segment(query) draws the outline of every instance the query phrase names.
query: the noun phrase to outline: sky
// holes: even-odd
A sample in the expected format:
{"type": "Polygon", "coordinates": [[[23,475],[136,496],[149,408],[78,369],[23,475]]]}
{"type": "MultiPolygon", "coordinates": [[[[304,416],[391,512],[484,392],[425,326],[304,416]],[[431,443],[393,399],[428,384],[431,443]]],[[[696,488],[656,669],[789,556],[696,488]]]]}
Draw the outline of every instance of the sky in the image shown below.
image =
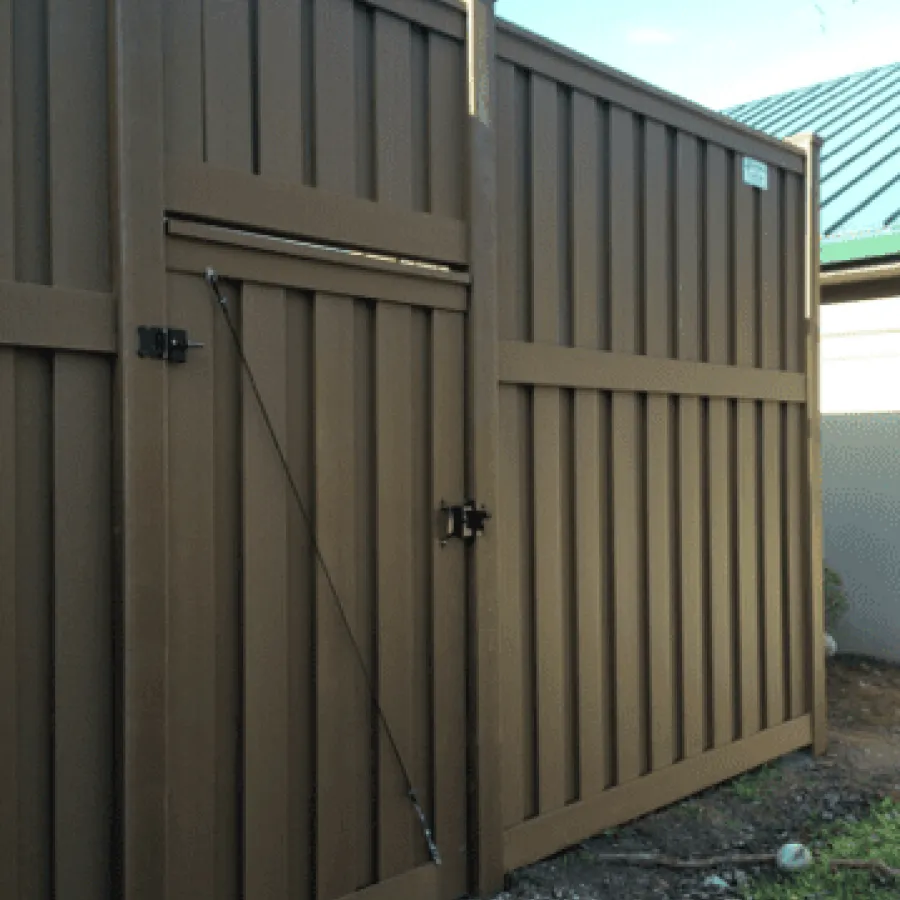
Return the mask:
{"type": "Polygon", "coordinates": [[[716,110],[888,63],[900,62],[900,0],[648,0],[496,0],[497,15],[643,80],[716,110]]]}

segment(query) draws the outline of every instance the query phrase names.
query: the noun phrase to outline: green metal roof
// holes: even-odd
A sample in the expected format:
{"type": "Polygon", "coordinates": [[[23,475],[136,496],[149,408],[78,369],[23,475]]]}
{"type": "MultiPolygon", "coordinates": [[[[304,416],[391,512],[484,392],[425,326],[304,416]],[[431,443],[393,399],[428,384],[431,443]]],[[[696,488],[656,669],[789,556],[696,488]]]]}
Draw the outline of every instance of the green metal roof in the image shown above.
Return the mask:
{"type": "Polygon", "coordinates": [[[881,67],[726,109],[725,114],[744,124],[780,138],[803,132],[815,132],[824,139],[821,160],[821,258],[822,264],[856,262],[900,254],[900,63],[881,67]]]}

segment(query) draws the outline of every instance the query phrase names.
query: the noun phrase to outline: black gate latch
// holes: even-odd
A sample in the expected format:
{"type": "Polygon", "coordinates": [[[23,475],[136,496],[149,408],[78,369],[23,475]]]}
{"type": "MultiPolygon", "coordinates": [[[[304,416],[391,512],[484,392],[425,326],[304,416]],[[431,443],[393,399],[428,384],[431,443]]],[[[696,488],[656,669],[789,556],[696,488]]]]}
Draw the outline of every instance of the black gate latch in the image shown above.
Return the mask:
{"type": "Polygon", "coordinates": [[[187,330],[164,327],[150,327],[140,326],[138,330],[138,356],[142,358],[151,359],[175,363],[185,363],[188,349],[202,348],[204,344],[189,340],[187,330]]]}
{"type": "Polygon", "coordinates": [[[474,501],[468,500],[460,505],[448,505],[442,502],[441,506],[443,533],[440,543],[442,547],[446,545],[450,539],[455,538],[462,540],[467,544],[473,544],[476,538],[484,533],[486,521],[491,519],[491,515],[483,505],[479,508],[474,501]]]}

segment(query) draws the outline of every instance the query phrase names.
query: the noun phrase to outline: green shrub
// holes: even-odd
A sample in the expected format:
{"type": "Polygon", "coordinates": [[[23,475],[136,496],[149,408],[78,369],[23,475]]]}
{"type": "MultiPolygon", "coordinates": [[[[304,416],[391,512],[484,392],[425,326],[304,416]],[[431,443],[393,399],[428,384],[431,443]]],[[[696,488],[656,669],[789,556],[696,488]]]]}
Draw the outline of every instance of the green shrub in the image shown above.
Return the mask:
{"type": "Polygon", "coordinates": [[[837,572],[826,565],[824,569],[824,588],[825,622],[829,632],[834,628],[846,612],[849,603],[841,576],[837,572]]]}

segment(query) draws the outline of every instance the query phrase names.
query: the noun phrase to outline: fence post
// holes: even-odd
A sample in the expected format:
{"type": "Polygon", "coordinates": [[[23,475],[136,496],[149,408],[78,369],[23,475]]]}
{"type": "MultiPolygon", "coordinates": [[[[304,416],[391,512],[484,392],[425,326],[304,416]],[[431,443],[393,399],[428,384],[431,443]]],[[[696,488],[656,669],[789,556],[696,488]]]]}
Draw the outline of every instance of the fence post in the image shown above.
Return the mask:
{"type": "Polygon", "coordinates": [[[827,709],[824,631],[823,548],[822,521],[820,382],[820,238],[819,227],[820,205],[820,187],[819,162],[822,139],[814,134],[799,134],[787,140],[806,152],[805,221],[805,246],[804,277],[806,332],[805,364],[807,392],[806,396],[807,498],[809,522],[809,570],[811,611],[810,622],[810,664],[809,671],[814,753],[821,754],[827,749],[827,709]]]}
{"type": "MultiPolygon", "coordinates": [[[[497,193],[495,103],[495,26],[493,0],[467,0],[467,64],[469,159],[469,260],[472,283],[468,324],[468,363],[467,367],[470,456],[469,483],[478,502],[496,510],[499,402],[498,347],[497,193]]],[[[471,762],[476,777],[470,809],[471,845],[474,852],[471,879],[474,889],[483,896],[501,889],[504,876],[500,788],[498,551],[494,529],[490,529],[474,550],[471,590],[472,597],[470,731],[471,762]]]]}
{"type": "Polygon", "coordinates": [[[162,4],[141,0],[113,0],[111,110],[113,223],[119,335],[116,410],[117,494],[122,614],[122,796],[123,896],[129,900],[163,900],[165,896],[165,675],[167,527],[165,448],[166,383],[164,366],[142,364],[135,354],[137,324],[165,325],[166,299],[163,222],[164,201],[162,4]]]}

